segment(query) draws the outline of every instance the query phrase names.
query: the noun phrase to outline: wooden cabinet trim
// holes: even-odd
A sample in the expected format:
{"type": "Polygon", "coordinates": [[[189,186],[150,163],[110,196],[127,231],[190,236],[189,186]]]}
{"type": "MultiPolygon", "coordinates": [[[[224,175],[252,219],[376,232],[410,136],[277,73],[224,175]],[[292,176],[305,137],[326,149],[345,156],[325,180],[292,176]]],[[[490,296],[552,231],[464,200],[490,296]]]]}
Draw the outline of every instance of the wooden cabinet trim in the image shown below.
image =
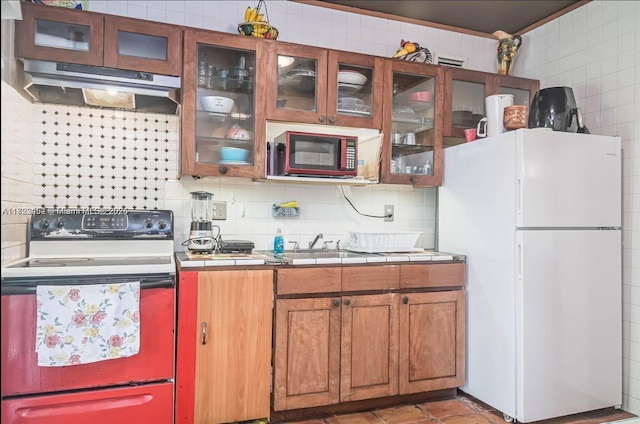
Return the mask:
{"type": "Polygon", "coordinates": [[[278,295],[299,294],[325,293],[340,292],[342,279],[342,267],[328,267],[326,268],[294,268],[277,270],[277,279],[276,292],[278,295]]]}
{"type": "Polygon", "coordinates": [[[346,267],[342,269],[342,291],[345,292],[371,290],[386,290],[399,288],[400,274],[400,265],[384,265],[382,266],[374,266],[346,267]]]}
{"type": "Polygon", "coordinates": [[[409,288],[450,287],[462,287],[465,283],[465,271],[466,263],[448,263],[446,264],[427,264],[405,265],[400,265],[400,287],[404,289],[409,288]]]}

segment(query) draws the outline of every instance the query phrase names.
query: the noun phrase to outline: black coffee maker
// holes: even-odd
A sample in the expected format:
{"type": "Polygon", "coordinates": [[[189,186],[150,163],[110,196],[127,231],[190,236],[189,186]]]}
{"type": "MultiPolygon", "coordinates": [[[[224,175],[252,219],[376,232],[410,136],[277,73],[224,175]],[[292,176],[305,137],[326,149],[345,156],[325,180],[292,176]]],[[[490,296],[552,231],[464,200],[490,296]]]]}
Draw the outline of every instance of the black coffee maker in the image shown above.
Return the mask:
{"type": "Polygon", "coordinates": [[[539,128],[544,127],[551,128],[555,131],[582,133],[590,133],[583,122],[581,110],[577,107],[572,88],[568,87],[553,87],[540,90],[536,93],[530,108],[528,128],[539,128]]]}

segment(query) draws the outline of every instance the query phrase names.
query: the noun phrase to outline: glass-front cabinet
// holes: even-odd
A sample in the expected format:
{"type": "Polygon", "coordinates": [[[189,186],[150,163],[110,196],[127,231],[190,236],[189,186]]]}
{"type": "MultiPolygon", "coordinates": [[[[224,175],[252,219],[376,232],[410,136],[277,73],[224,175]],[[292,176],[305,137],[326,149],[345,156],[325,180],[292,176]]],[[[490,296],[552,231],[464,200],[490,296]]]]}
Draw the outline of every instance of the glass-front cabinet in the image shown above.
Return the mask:
{"type": "Polygon", "coordinates": [[[261,77],[264,49],[258,48],[259,42],[255,38],[187,30],[185,34],[184,75],[182,105],[182,144],[181,173],[186,175],[211,176],[264,177],[266,144],[265,140],[264,95],[260,95],[256,83],[261,77]]]}
{"type": "Polygon", "coordinates": [[[485,115],[485,98],[490,95],[501,94],[512,94],[514,98],[514,105],[525,105],[529,106],[539,88],[539,81],[510,76],[505,76],[458,68],[447,68],[444,72],[445,87],[444,112],[444,121],[443,125],[444,133],[443,146],[447,147],[465,142],[464,129],[477,129],[478,123],[485,115]]]}
{"type": "Polygon", "coordinates": [[[182,47],[182,30],[180,26],[59,7],[22,2],[23,20],[16,20],[16,57],[129,70],[179,76],[181,75],[182,47]]]}
{"type": "Polygon", "coordinates": [[[442,180],[442,105],[443,99],[442,86],[443,70],[437,66],[387,59],[385,73],[387,83],[384,88],[385,106],[383,124],[384,138],[381,161],[381,183],[408,184],[422,186],[439,186],[442,180]]]}
{"type": "Polygon", "coordinates": [[[381,128],[382,92],[382,59],[365,55],[279,42],[272,45],[268,63],[267,92],[267,119],[272,120],[327,125],[346,126],[362,128],[381,128]]]}

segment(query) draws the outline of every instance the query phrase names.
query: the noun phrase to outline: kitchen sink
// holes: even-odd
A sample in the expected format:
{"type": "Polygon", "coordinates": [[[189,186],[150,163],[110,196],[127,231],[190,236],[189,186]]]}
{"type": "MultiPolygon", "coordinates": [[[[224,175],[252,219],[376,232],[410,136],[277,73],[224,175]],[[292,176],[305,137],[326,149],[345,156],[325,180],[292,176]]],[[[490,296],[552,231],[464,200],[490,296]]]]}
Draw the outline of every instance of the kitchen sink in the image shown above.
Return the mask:
{"type": "MultiPolygon", "coordinates": [[[[292,261],[302,260],[331,259],[358,258],[363,258],[371,255],[341,250],[331,250],[309,249],[301,249],[296,251],[286,251],[279,257],[282,259],[292,261]]],[[[261,251],[260,253],[270,256],[275,256],[273,251],[261,251]]]]}
{"type": "Polygon", "coordinates": [[[285,251],[282,256],[287,259],[307,259],[330,258],[345,258],[361,257],[365,256],[359,253],[339,250],[330,250],[326,251],[318,250],[299,250],[295,252],[291,251],[285,251]]]}

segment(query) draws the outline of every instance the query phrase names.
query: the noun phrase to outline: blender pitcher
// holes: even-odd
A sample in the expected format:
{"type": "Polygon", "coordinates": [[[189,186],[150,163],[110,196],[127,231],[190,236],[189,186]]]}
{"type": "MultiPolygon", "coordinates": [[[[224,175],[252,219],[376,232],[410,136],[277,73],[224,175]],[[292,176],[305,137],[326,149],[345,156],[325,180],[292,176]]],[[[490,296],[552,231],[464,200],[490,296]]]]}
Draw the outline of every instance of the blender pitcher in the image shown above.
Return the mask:
{"type": "Polygon", "coordinates": [[[213,213],[213,194],[203,191],[190,192],[192,193],[192,202],[191,217],[192,219],[188,245],[188,249],[193,252],[200,253],[208,253],[213,251],[214,247],[214,242],[212,225],[213,213]]]}

